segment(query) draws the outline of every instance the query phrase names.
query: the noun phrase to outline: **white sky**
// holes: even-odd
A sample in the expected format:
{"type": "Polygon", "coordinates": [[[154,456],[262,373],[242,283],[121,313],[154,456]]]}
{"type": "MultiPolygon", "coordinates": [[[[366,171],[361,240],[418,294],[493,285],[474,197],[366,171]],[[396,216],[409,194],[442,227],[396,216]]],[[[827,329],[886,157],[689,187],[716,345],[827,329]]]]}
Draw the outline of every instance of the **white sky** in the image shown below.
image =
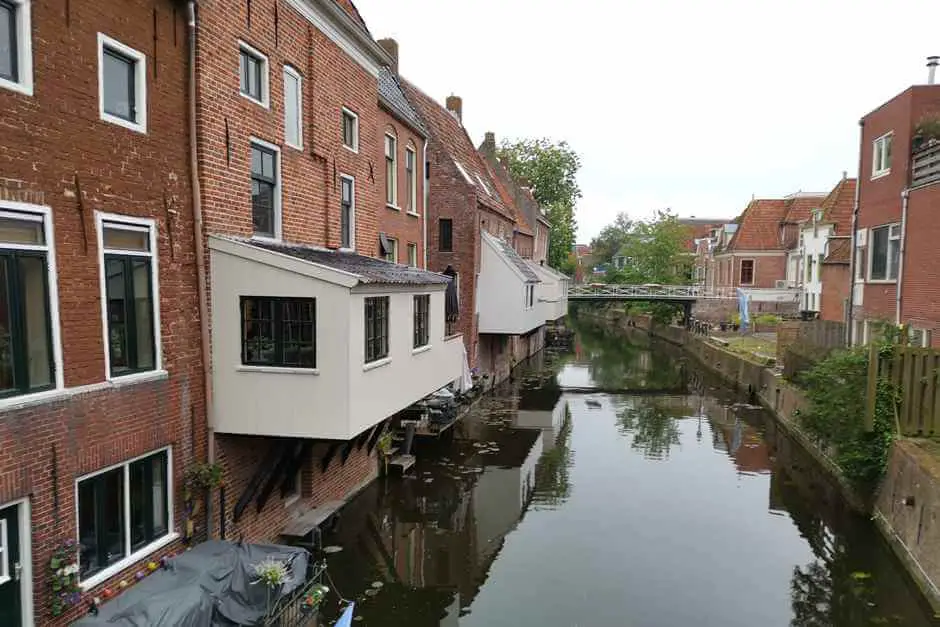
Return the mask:
{"type": "Polygon", "coordinates": [[[654,209],[670,207],[681,216],[734,218],[752,197],[781,196],[798,190],[828,192],[846,169],[851,177],[857,169],[859,118],[912,84],[926,82],[925,56],[940,53],[940,2],[933,0],[652,0],[355,0],[374,37],[398,39],[401,73],[441,102],[451,92],[464,98],[464,122],[477,146],[487,130],[502,138],[546,136],[571,143],[584,162],[578,179],[584,195],[577,210],[578,242],[587,242],[621,210],[635,217],[648,217],[654,209]]]}

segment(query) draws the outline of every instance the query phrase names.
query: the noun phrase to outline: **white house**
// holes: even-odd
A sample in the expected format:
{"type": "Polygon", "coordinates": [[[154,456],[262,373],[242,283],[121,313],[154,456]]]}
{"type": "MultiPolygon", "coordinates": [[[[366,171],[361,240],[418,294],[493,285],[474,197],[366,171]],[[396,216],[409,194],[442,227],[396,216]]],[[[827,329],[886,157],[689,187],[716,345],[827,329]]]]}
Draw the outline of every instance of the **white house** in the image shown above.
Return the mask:
{"type": "Polygon", "coordinates": [[[568,311],[568,293],[570,278],[546,265],[529,260],[527,262],[541,281],[536,288],[536,297],[537,305],[542,312],[542,320],[548,322],[554,322],[566,316],[568,311]]]}
{"type": "Polygon", "coordinates": [[[315,247],[210,236],[212,319],[212,376],[215,395],[214,428],[218,433],[338,440],[348,440],[460,377],[465,356],[461,335],[445,338],[444,301],[447,278],[441,275],[348,252],[337,252],[315,247]]]}
{"type": "Polygon", "coordinates": [[[544,309],[537,305],[537,290],[541,281],[533,268],[505,241],[482,231],[480,271],[477,287],[478,331],[482,334],[524,335],[545,324],[544,309]]]}

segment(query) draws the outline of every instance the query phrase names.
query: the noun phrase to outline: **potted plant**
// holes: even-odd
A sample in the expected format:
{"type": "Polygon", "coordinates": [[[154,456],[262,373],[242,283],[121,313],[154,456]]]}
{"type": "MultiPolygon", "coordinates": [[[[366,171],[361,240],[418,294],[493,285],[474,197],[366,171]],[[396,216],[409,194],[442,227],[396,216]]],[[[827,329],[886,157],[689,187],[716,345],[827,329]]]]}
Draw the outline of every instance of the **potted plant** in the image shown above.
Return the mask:
{"type": "Polygon", "coordinates": [[[194,532],[194,520],[200,509],[200,504],[195,498],[196,494],[205,492],[221,485],[223,472],[221,465],[217,463],[195,463],[184,472],[183,491],[183,498],[186,512],[185,533],[187,539],[192,537],[194,532]]]}
{"type": "Polygon", "coordinates": [[[940,140],[940,117],[925,117],[920,120],[916,126],[912,140],[912,151],[917,152],[932,145],[940,140]]]}

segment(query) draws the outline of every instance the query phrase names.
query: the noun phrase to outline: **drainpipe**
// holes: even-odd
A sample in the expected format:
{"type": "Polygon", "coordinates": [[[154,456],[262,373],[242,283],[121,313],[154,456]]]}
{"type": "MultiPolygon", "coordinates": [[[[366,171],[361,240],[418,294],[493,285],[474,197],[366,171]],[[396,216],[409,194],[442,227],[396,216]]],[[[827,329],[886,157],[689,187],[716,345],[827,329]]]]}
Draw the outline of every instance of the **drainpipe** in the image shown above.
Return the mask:
{"type": "Polygon", "coordinates": [[[901,322],[902,298],[902,289],[906,241],[906,228],[910,189],[904,189],[901,194],[902,202],[902,213],[900,242],[899,261],[896,288],[896,309],[895,324],[900,326],[901,322]]]}
{"type": "Polygon", "coordinates": [[[845,315],[846,319],[845,342],[846,346],[852,346],[852,333],[854,325],[854,297],[856,281],[856,272],[858,217],[860,206],[860,191],[863,178],[863,165],[862,161],[863,149],[864,119],[859,119],[859,142],[860,148],[859,152],[858,173],[856,183],[856,188],[851,225],[851,251],[849,268],[850,272],[850,287],[848,298],[847,310],[845,315]]]}
{"type": "MultiPolygon", "coordinates": [[[[215,463],[215,451],[209,322],[206,270],[200,183],[198,165],[196,83],[196,0],[189,0],[188,5],[189,51],[189,122],[190,168],[192,195],[194,239],[199,301],[200,328],[204,381],[205,404],[207,423],[207,462],[215,463]]],[[[212,498],[207,498],[206,503],[206,532],[211,538],[212,498]]]]}
{"type": "Polygon", "coordinates": [[[424,206],[423,209],[422,222],[424,249],[423,253],[424,261],[424,270],[428,269],[429,252],[428,237],[428,222],[429,200],[429,178],[427,168],[428,161],[427,154],[428,139],[425,137],[422,155],[423,157],[422,170],[424,180],[423,193],[424,206]]]}

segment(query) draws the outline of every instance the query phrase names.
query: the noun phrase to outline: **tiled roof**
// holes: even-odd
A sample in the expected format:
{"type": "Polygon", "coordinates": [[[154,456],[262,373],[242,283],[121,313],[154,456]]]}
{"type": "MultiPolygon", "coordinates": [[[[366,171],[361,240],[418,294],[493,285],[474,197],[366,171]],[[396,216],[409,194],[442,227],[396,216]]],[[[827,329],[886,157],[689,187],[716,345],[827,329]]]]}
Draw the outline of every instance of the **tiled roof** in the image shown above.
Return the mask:
{"type": "Polygon", "coordinates": [[[449,279],[443,275],[354,253],[337,251],[304,245],[251,240],[243,242],[253,246],[331,268],[357,276],[360,282],[366,284],[395,284],[424,285],[447,284],[449,279]]]}
{"type": "Polygon", "coordinates": [[[823,221],[834,224],[836,228],[835,232],[844,234],[849,232],[851,225],[851,219],[854,208],[857,180],[853,178],[843,178],[823,201],[821,206],[823,210],[823,221]]]}
{"type": "Polygon", "coordinates": [[[452,160],[465,175],[467,182],[475,188],[478,201],[485,206],[511,220],[515,220],[513,212],[504,205],[487,169],[462,124],[448,111],[437,102],[407,80],[400,77],[399,81],[406,95],[425,123],[431,135],[445,149],[452,160]]]}
{"type": "Polygon", "coordinates": [[[717,220],[710,222],[696,220],[684,219],[679,218],[678,222],[689,229],[689,237],[685,245],[689,251],[696,251],[695,240],[707,237],[712,230],[725,224],[727,220],[717,220]]]}
{"type": "Polygon", "coordinates": [[[827,243],[828,251],[823,263],[842,264],[849,264],[851,257],[851,236],[829,236],[827,243]]]}
{"type": "Polygon", "coordinates": [[[810,218],[813,210],[819,208],[825,198],[825,194],[803,194],[789,197],[785,199],[786,207],[786,214],[781,225],[781,246],[788,250],[795,248],[799,240],[799,224],[810,218]]]}
{"type": "Polygon", "coordinates": [[[368,33],[370,33],[365,22],[352,0],[333,0],[350,18],[364,29],[368,33]]]}
{"type": "Polygon", "coordinates": [[[525,278],[526,282],[533,282],[538,283],[540,280],[536,273],[522,257],[516,252],[514,248],[502,239],[493,236],[483,230],[483,237],[488,241],[512,264],[520,271],[525,278]]]}
{"type": "Polygon", "coordinates": [[[787,213],[786,201],[782,199],[758,199],[751,201],[739,219],[739,226],[727,247],[728,251],[739,250],[782,250],[779,236],[780,225],[787,213]]]}
{"type": "Polygon", "coordinates": [[[480,158],[494,184],[504,206],[511,211],[517,223],[517,229],[524,234],[534,235],[533,225],[529,224],[524,207],[520,206],[523,201],[518,194],[513,194],[513,188],[515,184],[506,170],[500,163],[493,164],[484,157],[480,158]]]}
{"type": "Polygon", "coordinates": [[[382,68],[379,73],[378,86],[379,96],[399,119],[426,136],[429,132],[417,112],[409,102],[402,89],[396,76],[387,68],[382,68]]]}

